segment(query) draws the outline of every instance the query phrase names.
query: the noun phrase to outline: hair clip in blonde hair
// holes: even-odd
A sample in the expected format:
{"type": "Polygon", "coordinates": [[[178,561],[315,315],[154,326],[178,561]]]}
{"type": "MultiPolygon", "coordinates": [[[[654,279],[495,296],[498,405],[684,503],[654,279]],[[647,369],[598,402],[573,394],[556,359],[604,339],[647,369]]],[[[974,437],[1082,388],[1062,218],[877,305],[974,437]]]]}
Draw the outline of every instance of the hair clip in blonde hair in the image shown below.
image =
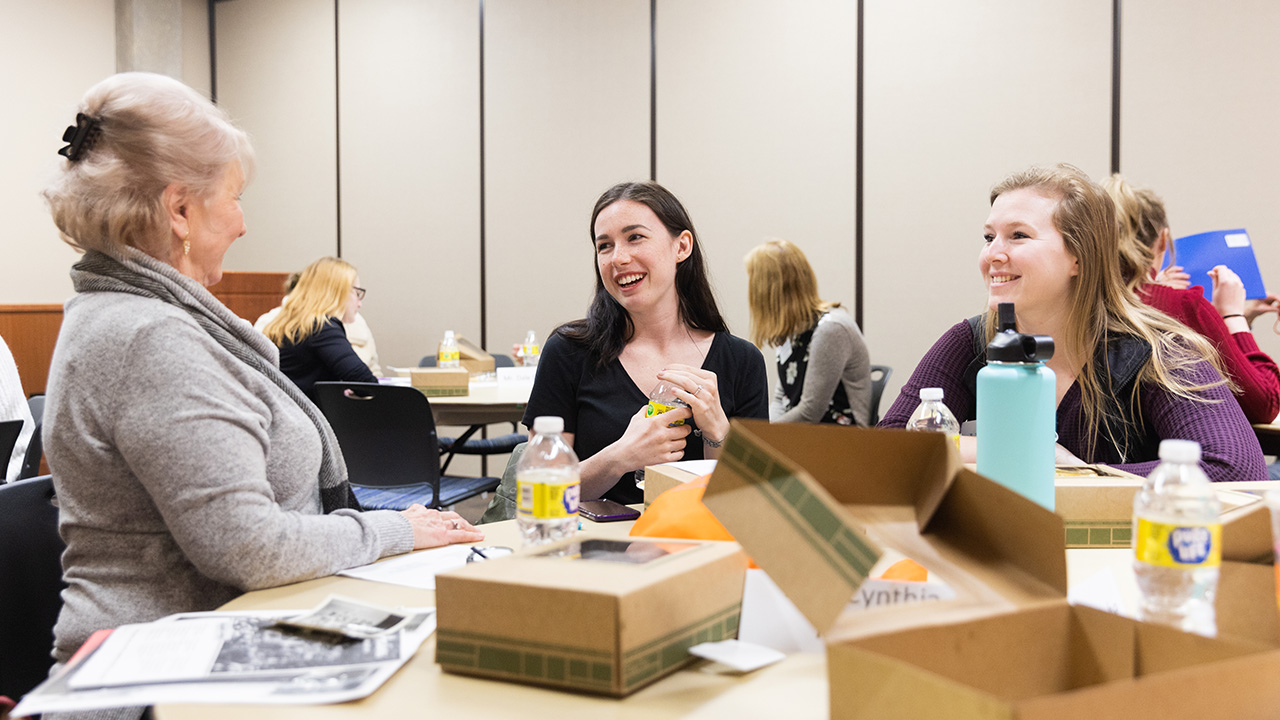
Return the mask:
{"type": "Polygon", "coordinates": [[[63,135],[62,140],[71,144],[59,149],[58,154],[65,156],[72,162],[79,160],[85,152],[89,150],[100,135],[101,131],[97,120],[83,113],[77,113],[75,125],[68,126],[63,135]]]}

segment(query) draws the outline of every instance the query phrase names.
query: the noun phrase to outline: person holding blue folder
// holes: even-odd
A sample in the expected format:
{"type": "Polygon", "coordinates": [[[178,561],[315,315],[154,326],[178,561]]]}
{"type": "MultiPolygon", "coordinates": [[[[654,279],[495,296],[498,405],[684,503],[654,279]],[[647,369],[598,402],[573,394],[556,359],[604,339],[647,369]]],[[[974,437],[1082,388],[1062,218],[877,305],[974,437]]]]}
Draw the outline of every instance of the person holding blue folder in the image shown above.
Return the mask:
{"type": "Polygon", "coordinates": [[[1260,349],[1251,331],[1246,309],[1246,289],[1239,276],[1225,265],[1218,265],[1208,272],[1213,283],[1211,303],[1199,286],[1187,287],[1184,273],[1171,266],[1161,275],[1159,271],[1171,236],[1165,208],[1160,198],[1150,189],[1132,186],[1117,173],[1104,182],[1104,186],[1116,204],[1121,224],[1121,257],[1122,271],[1129,286],[1143,302],[1173,317],[1208,339],[1219,353],[1224,371],[1234,384],[1233,392],[1251,423],[1271,423],[1280,413],[1280,370],[1272,359],[1260,349]]]}

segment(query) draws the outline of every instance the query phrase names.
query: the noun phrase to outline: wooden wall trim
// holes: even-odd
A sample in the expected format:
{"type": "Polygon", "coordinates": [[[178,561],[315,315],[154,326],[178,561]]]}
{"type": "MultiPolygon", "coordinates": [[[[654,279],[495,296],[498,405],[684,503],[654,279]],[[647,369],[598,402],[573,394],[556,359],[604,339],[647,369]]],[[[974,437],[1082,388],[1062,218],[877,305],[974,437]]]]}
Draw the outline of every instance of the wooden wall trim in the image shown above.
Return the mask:
{"type": "MultiPolygon", "coordinates": [[[[63,306],[59,304],[0,304],[0,334],[13,355],[23,384],[24,391],[28,396],[45,392],[51,360],[63,316],[63,306]]],[[[263,313],[279,304],[283,294],[282,289],[288,273],[240,272],[225,272],[221,282],[208,288],[218,299],[239,316],[252,322],[263,313]]]]}
{"type": "Polygon", "coordinates": [[[0,313],[6,314],[23,313],[44,313],[55,312],[60,314],[63,308],[63,304],[29,304],[25,305],[0,305],[0,313]]]}
{"type": "Polygon", "coordinates": [[[59,304],[33,304],[29,305],[0,305],[0,334],[13,355],[26,395],[40,394],[45,392],[51,359],[62,319],[63,307],[59,304]]]}
{"type": "Polygon", "coordinates": [[[262,314],[279,305],[283,296],[283,286],[289,273],[251,272],[233,272],[229,271],[224,273],[220,282],[208,288],[212,294],[237,315],[252,323],[262,314]]]}

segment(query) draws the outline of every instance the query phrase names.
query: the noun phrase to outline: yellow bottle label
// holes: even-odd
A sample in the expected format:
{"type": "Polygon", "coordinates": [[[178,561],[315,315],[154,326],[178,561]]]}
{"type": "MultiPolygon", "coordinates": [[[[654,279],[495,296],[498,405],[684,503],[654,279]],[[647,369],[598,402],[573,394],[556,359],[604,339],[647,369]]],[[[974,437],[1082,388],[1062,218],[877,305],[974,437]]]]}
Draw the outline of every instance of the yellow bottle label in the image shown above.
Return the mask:
{"type": "Polygon", "coordinates": [[[542,520],[566,518],[576,516],[578,512],[580,493],[580,482],[576,479],[568,483],[556,484],[539,483],[517,476],[518,502],[517,512],[520,516],[542,520]]]}
{"type": "MultiPolygon", "coordinates": [[[[652,417],[674,409],[679,406],[671,405],[667,405],[656,401],[650,400],[646,408],[646,417],[652,417]]],[[[680,419],[669,423],[669,426],[677,426],[686,424],[684,419],[680,419]]]]}
{"type": "Polygon", "coordinates": [[[523,356],[531,356],[540,354],[540,349],[539,345],[535,343],[536,344],[524,344],[521,348],[521,352],[523,356]]]}
{"type": "Polygon", "coordinates": [[[438,365],[449,362],[456,362],[460,360],[460,353],[458,349],[451,350],[442,350],[438,352],[437,363],[438,365]]]}
{"type": "Polygon", "coordinates": [[[1138,518],[1136,525],[1135,554],[1137,560],[1152,565],[1174,568],[1213,567],[1221,565],[1221,524],[1166,524],[1152,521],[1145,518],[1138,518]]]}

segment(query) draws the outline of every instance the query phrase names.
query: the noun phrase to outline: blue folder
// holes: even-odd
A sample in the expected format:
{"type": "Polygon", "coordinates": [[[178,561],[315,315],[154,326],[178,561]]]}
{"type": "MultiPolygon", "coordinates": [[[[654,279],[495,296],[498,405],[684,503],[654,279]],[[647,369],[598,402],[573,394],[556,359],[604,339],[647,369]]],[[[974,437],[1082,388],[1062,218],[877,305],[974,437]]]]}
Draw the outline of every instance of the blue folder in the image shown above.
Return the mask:
{"type": "MultiPolygon", "coordinates": [[[[1212,300],[1212,281],[1207,272],[1217,265],[1225,265],[1240,277],[1245,287],[1248,300],[1268,297],[1263,282],[1251,241],[1244,228],[1201,233],[1175,239],[1173,243],[1176,253],[1175,262],[1189,274],[1191,285],[1201,285],[1207,300],[1212,300]]],[[[1170,258],[1166,252],[1164,266],[1168,267],[1170,258]]]]}

